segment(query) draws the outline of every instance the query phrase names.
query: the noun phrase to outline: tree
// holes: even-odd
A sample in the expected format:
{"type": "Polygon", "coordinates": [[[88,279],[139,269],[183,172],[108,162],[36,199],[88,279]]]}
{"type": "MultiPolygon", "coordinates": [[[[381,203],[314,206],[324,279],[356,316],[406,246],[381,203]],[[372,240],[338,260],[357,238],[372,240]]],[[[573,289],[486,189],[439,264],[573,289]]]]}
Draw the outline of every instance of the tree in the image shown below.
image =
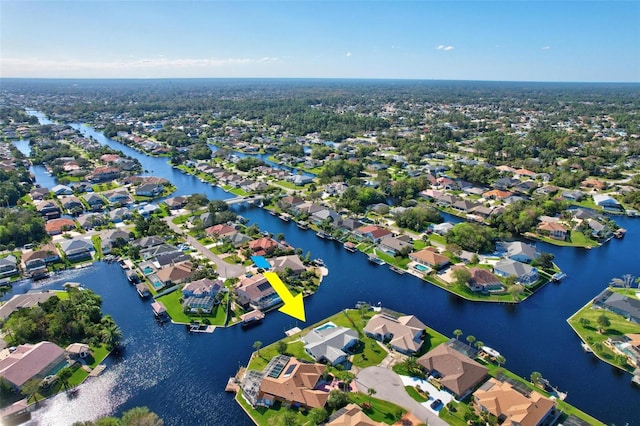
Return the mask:
{"type": "Polygon", "coordinates": [[[635,279],[636,278],[632,275],[630,274],[626,274],[619,278],[618,277],[614,278],[610,281],[609,285],[613,287],[617,287],[630,288],[635,279]]]}
{"type": "Polygon", "coordinates": [[[533,263],[538,265],[545,269],[551,269],[553,266],[554,255],[551,253],[544,252],[540,254],[540,255],[533,263]]]}
{"type": "Polygon", "coordinates": [[[146,407],[135,407],[123,413],[121,420],[121,426],[163,426],[164,422],[156,413],[152,412],[146,407]]]}
{"type": "Polygon", "coordinates": [[[329,396],[327,402],[327,406],[333,410],[337,410],[345,406],[349,401],[348,394],[337,389],[330,390],[329,396]]]}
{"type": "Polygon", "coordinates": [[[314,408],[310,410],[309,415],[309,419],[312,423],[314,425],[318,425],[324,423],[328,416],[328,412],[325,408],[319,407],[321,408],[314,408]]]}
{"type": "Polygon", "coordinates": [[[279,242],[280,241],[281,241],[285,240],[285,236],[284,234],[280,232],[281,233],[277,233],[275,237],[275,240],[279,242]]]}
{"type": "Polygon", "coordinates": [[[262,346],[262,342],[258,340],[253,343],[253,349],[255,349],[258,357],[259,355],[260,357],[260,349],[262,346]]]}
{"type": "Polygon", "coordinates": [[[603,313],[597,318],[597,323],[599,327],[599,332],[600,334],[604,333],[605,329],[610,326],[610,321],[608,317],[603,313]]]}
{"type": "Polygon", "coordinates": [[[590,320],[586,318],[582,317],[581,317],[579,321],[579,322],[584,328],[588,328],[590,324],[590,320]]]}
{"type": "Polygon", "coordinates": [[[507,287],[508,292],[512,295],[512,300],[517,301],[524,290],[524,286],[520,284],[513,284],[513,285],[507,287]]]}
{"type": "Polygon", "coordinates": [[[74,372],[71,368],[67,367],[65,367],[58,371],[57,375],[66,390],[68,387],[68,381],[72,376],[74,372]]]}
{"type": "Polygon", "coordinates": [[[474,346],[479,350],[483,347],[485,346],[484,342],[479,340],[474,343],[474,346]]]}
{"type": "Polygon", "coordinates": [[[458,329],[455,329],[453,332],[453,333],[456,338],[457,341],[462,334],[463,334],[462,330],[458,329]]]}
{"type": "Polygon", "coordinates": [[[372,396],[374,395],[378,392],[377,391],[375,388],[371,387],[370,386],[367,390],[367,393],[369,397],[369,403],[371,406],[372,396]]]}
{"type": "Polygon", "coordinates": [[[507,362],[504,356],[500,355],[496,357],[495,360],[499,367],[507,362]]]}
{"type": "Polygon", "coordinates": [[[287,350],[287,342],[286,344],[283,340],[279,340],[277,343],[277,350],[279,354],[285,354],[287,350]]]}
{"type": "Polygon", "coordinates": [[[465,267],[456,267],[453,271],[453,276],[455,279],[456,284],[460,286],[465,286],[471,279],[471,272],[465,267]]]}
{"type": "Polygon", "coordinates": [[[29,401],[33,396],[34,401],[37,402],[37,394],[41,388],[40,383],[40,379],[32,378],[23,384],[20,390],[21,394],[26,396],[29,401]]]}
{"type": "Polygon", "coordinates": [[[533,371],[530,376],[530,380],[534,385],[539,386],[541,382],[542,378],[541,372],[533,371]]]}
{"type": "Polygon", "coordinates": [[[475,336],[471,335],[468,335],[466,338],[467,343],[468,342],[470,348],[473,343],[474,343],[476,339],[475,336]]]}

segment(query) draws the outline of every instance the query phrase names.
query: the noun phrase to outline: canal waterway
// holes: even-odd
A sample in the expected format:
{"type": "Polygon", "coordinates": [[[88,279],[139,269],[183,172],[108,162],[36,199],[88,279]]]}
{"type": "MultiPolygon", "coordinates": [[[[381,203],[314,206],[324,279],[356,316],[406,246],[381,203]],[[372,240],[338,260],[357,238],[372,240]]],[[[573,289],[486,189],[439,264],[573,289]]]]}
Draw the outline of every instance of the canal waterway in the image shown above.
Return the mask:
{"type": "MultiPolygon", "coordinates": [[[[278,312],[269,313],[263,324],[247,330],[237,327],[216,330],[213,334],[191,335],[180,325],[159,326],[154,320],[148,302],[141,301],[117,265],[100,263],[81,271],[70,271],[32,285],[41,288],[60,288],[65,281],[76,281],[102,295],[104,312],[112,315],[123,331],[125,350],[121,356],[108,360],[109,367],[102,376],[89,379],[82,387],[77,398],[72,400],[61,394],[42,404],[43,408],[34,413],[32,424],[56,425],[94,418],[100,415],[119,414],[132,407],[145,405],[160,415],[167,425],[243,425],[251,423],[229,394],[223,392],[226,381],[251,356],[253,342],[259,340],[266,345],[284,336],[284,331],[294,326],[305,326],[362,301],[416,315],[429,326],[449,336],[458,328],[500,351],[506,358],[506,367],[527,379],[532,371],[538,371],[560,390],[568,392],[567,401],[609,424],[640,425],[640,390],[631,384],[631,376],[603,363],[581,349],[579,340],[565,320],[603,289],[611,279],[627,273],[640,276],[640,220],[623,217],[614,218],[628,232],[624,239],[611,241],[602,247],[591,250],[563,248],[538,242],[538,250],[554,253],[556,262],[569,276],[561,283],[547,285],[526,301],[517,305],[468,302],[407,274],[397,275],[386,267],[372,265],[363,254],[346,252],[339,243],[318,238],[312,231],[303,231],[290,222],[283,222],[260,208],[238,207],[240,214],[272,233],[282,232],[290,244],[323,259],[329,270],[318,292],[305,300],[307,323],[301,323],[278,312]]],[[[81,124],[72,124],[82,133],[138,159],[149,174],[165,177],[178,186],[177,194],[205,193],[211,199],[230,198],[230,194],[170,167],[165,159],[144,155],[81,124]]],[[[33,287],[28,281],[16,287],[14,292],[21,292],[33,287]]]]}

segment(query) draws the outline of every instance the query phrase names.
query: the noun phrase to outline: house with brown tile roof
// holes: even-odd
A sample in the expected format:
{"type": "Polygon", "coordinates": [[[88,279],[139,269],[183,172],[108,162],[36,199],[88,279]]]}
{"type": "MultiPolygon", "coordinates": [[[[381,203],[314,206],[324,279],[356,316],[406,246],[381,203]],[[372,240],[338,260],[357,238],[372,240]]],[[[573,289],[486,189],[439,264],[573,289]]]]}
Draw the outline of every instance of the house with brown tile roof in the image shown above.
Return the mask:
{"type": "Polygon", "coordinates": [[[505,287],[498,277],[491,272],[485,269],[475,267],[468,270],[471,274],[471,278],[468,284],[472,291],[478,291],[497,292],[504,291],[505,287]]]}
{"type": "Polygon", "coordinates": [[[505,199],[513,195],[513,192],[498,189],[494,189],[484,192],[482,195],[483,198],[488,199],[493,199],[500,200],[505,199]]]}
{"type": "Polygon", "coordinates": [[[378,422],[371,419],[367,416],[357,404],[351,403],[335,412],[329,419],[325,426],[383,426],[385,423],[378,422]]]}
{"type": "Polygon", "coordinates": [[[441,385],[458,397],[463,398],[485,379],[489,370],[475,361],[443,343],[439,345],[418,359],[417,362],[428,372],[437,377],[441,385]]]}
{"type": "Polygon", "coordinates": [[[397,351],[402,353],[411,355],[419,350],[423,342],[423,335],[426,325],[413,315],[396,317],[383,313],[374,315],[369,321],[363,330],[367,336],[383,342],[388,342],[391,347],[397,351]]]}
{"type": "Polygon", "coordinates": [[[17,346],[8,356],[0,361],[0,377],[4,379],[17,389],[21,387],[29,380],[33,378],[43,378],[54,369],[62,363],[66,361],[64,350],[55,344],[47,341],[44,341],[37,344],[25,344],[17,346]]]}
{"type": "MultiPolygon", "coordinates": [[[[259,398],[265,405],[270,406],[270,401],[274,402],[278,400],[293,405],[310,408],[320,408],[324,407],[329,397],[329,393],[321,390],[314,389],[320,380],[326,366],[321,364],[304,362],[293,357],[283,357],[289,358],[283,366],[280,366],[283,360],[279,360],[280,364],[276,367],[268,372],[262,380],[259,389],[261,394],[259,398]]],[[[269,365],[265,370],[269,370],[269,365]]]]}
{"type": "Polygon", "coordinates": [[[361,237],[369,240],[377,244],[386,236],[392,235],[391,231],[374,225],[366,225],[360,227],[353,231],[354,234],[361,237]]]}
{"type": "Polygon", "coordinates": [[[224,237],[238,232],[234,227],[224,224],[219,224],[211,226],[205,229],[205,234],[218,238],[224,237]]]}
{"type": "Polygon", "coordinates": [[[427,247],[419,251],[410,253],[409,258],[413,261],[431,267],[435,269],[439,269],[446,265],[450,263],[450,259],[445,256],[438,253],[436,248],[432,247],[427,247]]]}
{"type": "Polygon", "coordinates": [[[497,417],[503,426],[537,426],[542,424],[553,415],[555,405],[554,401],[545,397],[538,392],[532,391],[527,397],[515,390],[510,383],[505,382],[501,382],[494,378],[492,378],[473,393],[475,403],[479,406],[481,410],[488,412],[497,417]]]}
{"type": "Polygon", "coordinates": [[[563,224],[545,221],[538,224],[537,229],[542,235],[547,235],[551,238],[563,241],[566,239],[568,231],[567,227],[563,224]]]}
{"type": "Polygon", "coordinates": [[[183,262],[178,264],[169,266],[162,269],[156,272],[157,277],[158,277],[166,287],[168,285],[179,284],[184,281],[188,278],[192,276],[193,272],[191,262],[183,262]]]}
{"type": "Polygon", "coordinates": [[[267,237],[263,237],[249,242],[248,245],[253,254],[259,256],[263,256],[271,253],[278,247],[278,243],[272,239],[267,237]]]}
{"type": "Polygon", "coordinates": [[[71,219],[65,218],[60,218],[51,220],[50,220],[45,223],[45,228],[46,232],[50,235],[57,235],[62,233],[62,232],[75,229],[75,221],[71,219]]]}
{"type": "Polygon", "coordinates": [[[274,257],[267,260],[271,266],[273,271],[278,272],[284,272],[288,267],[293,275],[298,275],[307,270],[307,268],[302,261],[298,255],[289,255],[285,256],[274,257]]]}

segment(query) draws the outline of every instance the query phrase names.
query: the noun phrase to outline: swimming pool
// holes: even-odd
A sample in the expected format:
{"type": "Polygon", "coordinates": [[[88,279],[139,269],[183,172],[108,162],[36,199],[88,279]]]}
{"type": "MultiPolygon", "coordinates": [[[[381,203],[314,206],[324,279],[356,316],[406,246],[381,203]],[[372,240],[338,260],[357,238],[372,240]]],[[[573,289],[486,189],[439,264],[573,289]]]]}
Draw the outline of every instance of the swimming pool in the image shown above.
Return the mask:
{"type": "Polygon", "coordinates": [[[328,329],[337,327],[332,322],[328,322],[316,328],[315,331],[318,332],[328,329]]]}
{"type": "Polygon", "coordinates": [[[415,269],[422,272],[425,272],[429,270],[429,268],[425,266],[420,264],[417,264],[413,266],[414,268],[415,269]]]}

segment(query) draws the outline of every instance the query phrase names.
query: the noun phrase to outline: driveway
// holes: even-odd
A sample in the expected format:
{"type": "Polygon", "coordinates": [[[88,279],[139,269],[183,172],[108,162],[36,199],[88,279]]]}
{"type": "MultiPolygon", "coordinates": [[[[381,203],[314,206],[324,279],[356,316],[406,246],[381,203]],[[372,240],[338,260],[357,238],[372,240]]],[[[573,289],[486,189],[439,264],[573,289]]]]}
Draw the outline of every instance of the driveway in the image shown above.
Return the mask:
{"type": "Polygon", "coordinates": [[[229,278],[240,277],[246,273],[246,269],[243,265],[229,264],[208,249],[195,238],[186,234],[180,227],[171,221],[172,217],[170,216],[164,219],[171,229],[178,234],[183,236],[190,245],[192,246],[202,255],[216,264],[216,270],[222,280],[229,278]]]}
{"type": "Polygon", "coordinates": [[[434,426],[447,426],[447,423],[441,419],[433,412],[416,401],[407,394],[400,376],[391,370],[376,366],[365,368],[358,373],[355,380],[359,390],[366,394],[368,389],[372,386],[376,391],[375,398],[389,401],[398,405],[408,410],[421,420],[426,420],[427,425],[434,426]]]}

